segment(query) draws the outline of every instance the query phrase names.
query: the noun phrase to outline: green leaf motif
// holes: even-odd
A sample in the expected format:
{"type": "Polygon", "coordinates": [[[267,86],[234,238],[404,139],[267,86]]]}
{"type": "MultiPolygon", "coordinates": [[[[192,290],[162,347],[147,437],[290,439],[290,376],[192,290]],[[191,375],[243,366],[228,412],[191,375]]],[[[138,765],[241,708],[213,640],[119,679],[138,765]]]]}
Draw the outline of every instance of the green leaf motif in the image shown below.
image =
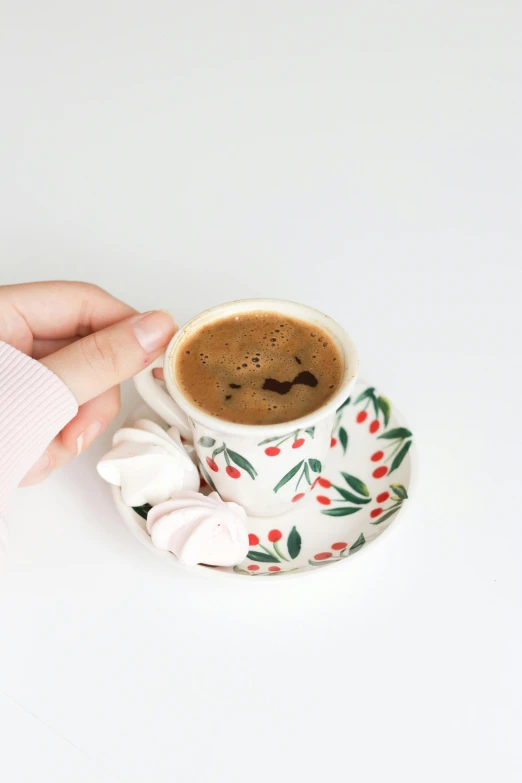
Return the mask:
{"type": "Polygon", "coordinates": [[[293,559],[297,558],[300,553],[301,549],[302,541],[301,537],[295,526],[291,530],[288,537],[287,542],[287,546],[289,555],[293,559]]]}
{"type": "Polygon", "coordinates": [[[411,437],[412,435],[411,431],[403,427],[400,427],[389,430],[378,437],[378,439],[403,439],[411,437]]]}
{"type": "MultiPolygon", "coordinates": [[[[276,553],[279,557],[280,559],[288,562],[288,558],[284,555],[279,546],[277,541],[276,541],[274,542],[273,543],[274,549],[276,553]]],[[[264,550],[268,552],[270,552],[262,545],[261,545],[264,550]]]]}
{"type": "Polygon", "coordinates": [[[311,485],[312,482],[311,481],[310,474],[308,466],[308,465],[305,461],[304,468],[304,475],[306,480],[309,485],[311,485]]]}
{"type": "Polygon", "coordinates": [[[359,507],[339,507],[335,508],[327,509],[322,511],[323,514],[334,517],[338,517],[350,515],[356,513],[362,509],[359,507]]]}
{"type": "Polygon", "coordinates": [[[372,502],[370,498],[363,498],[359,497],[336,485],[332,485],[333,488],[346,500],[355,504],[362,505],[372,502]]]}
{"type": "Polygon", "coordinates": [[[320,473],[322,469],[322,465],[320,461],[316,459],[312,458],[311,457],[308,461],[309,464],[311,469],[316,473],[320,473]]]}
{"type": "Polygon", "coordinates": [[[351,555],[358,551],[366,542],[365,538],[363,533],[362,532],[356,541],[349,549],[349,550],[348,554],[351,555]]]}
{"type": "Polygon", "coordinates": [[[354,476],[341,471],[342,476],[350,487],[357,493],[366,497],[370,497],[370,493],[368,488],[364,482],[354,476]]]}
{"type": "Polygon", "coordinates": [[[394,458],[390,467],[389,475],[400,466],[405,457],[409,450],[412,444],[411,439],[405,443],[399,451],[394,458]]]}
{"type": "Polygon", "coordinates": [[[216,456],[223,452],[225,448],[223,444],[222,446],[214,450],[212,454],[212,459],[215,459],[216,456]]]}
{"type": "Polygon", "coordinates": [[[370,522],[370,524],[374,525],[378,525],[387,520],[388,519],[400,509],[401,505],[398,505],[398,506],[390,510],[379,517],[374,521],[370,522]]]}
{"type": "Polygon", "coordinates": [[[407,499],[408,495],[405,487],[401,484],[391,484],[390,487],[398,497],[402,500],[407,499]]]}
{"type": "Polygon", "coordinates": [[[287,483],[298,473],[302,466],[305,460],[301,460],[298,464],[293,467],[277,484],[274,488],[274,493],[277,493],[279,489],[287,483]]]}
{"type": "Polygon", "coordinates": [[[374,396],[375,389],[374,387],[370,387],[365,390],[365,391],[361,393],[355,401],[355,405],[362,401],[363,400],[374,396]]]}
{"type": "Polygon", "coordinates": [[[389,426],[388,425],[391,413],[391,405],[388,399],[382,396],[378,397],[378,403],[379,407],[383,414],[384,422],[385,427],[389,426]]]}
{"type": "Polygon", "coordinates": [[[206,448],[210,448],[214,446],[216,442],[215,439],[212,438],[208,436],[203,436],[199,438],[198,443],[201,446],[206,448]]]}
{"type": "Polygon", "coordinates": [[[308,434],[313,440],[315,433],[315,426],[313,426],[305,429],[305,433],[308,434]]]}
{"type": "Polygon", "coordinates": [[[265,445],[272,442],[279,440],[281,436],[279,435],[274,437],[268,438],[262,441],[257,444],[259,446],[265,445]]]}
{"type": "Polygon", "coordinates": [[[344,427],[340,427],[338,432],[339,438],[340,441],[343,449],[343,454],[346,454],[346,452],[348,445],[348,434],[345,428],[344,427]]]}
{"type": "Polygon", "coordinates": [[[274,556],[270,554],[263,552],[259,552],[252,550],[250,550],[247,555],[248,559],[258,562],[267,563],[279,563],[280,561],[274,556]]]}
{"type": "Polygon", "coordinates": [[[339,407],[337,410],[338,413],[340,411],[350,404],[351,398],[352,397],[348,397],[339,407]]]}
{"type": "Polygon", "coordinates": [[[257,474],[257,472],[250,462],[245,458],[241,455],[234,451],[227,449],[228,454],[232,461],[239,467],[245,470],[250,476],[254,480],[257,474]]]}
{"type": "Polygon", "coordinates": [[[379,406],[378,399],[373,395],[371,399],[375,414],[375,418],[378,419],[379,415],[379,406]]]}
{"type": "Polygon", "coordinates": [[[134,507],[132,507],[135,512],[142,518],[146,521],[148,512],[152,507],[151,505],[146,503],[146,504],[140,506],[134,507]]]}
{"type": "Polygon", "coordinates": [[[212,479],[207,471],[201,462],[200,463],[200,470],[203,476],[203,477],[209,485],[213,491],[217,491],[216,487],[212,479]]]}

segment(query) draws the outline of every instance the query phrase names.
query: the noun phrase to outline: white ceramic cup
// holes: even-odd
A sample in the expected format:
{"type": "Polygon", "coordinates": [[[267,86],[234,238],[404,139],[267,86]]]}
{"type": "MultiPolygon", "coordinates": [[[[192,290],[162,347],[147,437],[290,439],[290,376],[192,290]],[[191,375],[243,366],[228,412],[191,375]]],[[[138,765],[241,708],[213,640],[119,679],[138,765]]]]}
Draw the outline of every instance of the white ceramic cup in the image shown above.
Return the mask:
{"type": "Polygon", "coordinates": [[[226,303],[208,310],[192,319],[174,335],[164,355],[134,378],[137,390],[150,407],[170,425],[176,426],[185,438],[193,441],[203,476],[224,500],[239,503],[250,514],[262,516],[276,515],[294,508],[296,503],[303,502],[328,458],[332,430],[336,411],[348,397],[356,381],[358,370],[358,357],[352,340],[334,320],[312,308],[289,301],[270,299],[250,299],[226,303]],[[216,320],[254,311],[272,312],[303,321],[322,328],[336,344],[343,362],[343,376],[337,392],[320,407],[303,417],[279,424],[249,425],[226,421],[203,411],[184,395],[176,377],[176,354],[190,335],[216,320]],[[166,388],[152,376],[155,367],[163,367],[166,388]]]}

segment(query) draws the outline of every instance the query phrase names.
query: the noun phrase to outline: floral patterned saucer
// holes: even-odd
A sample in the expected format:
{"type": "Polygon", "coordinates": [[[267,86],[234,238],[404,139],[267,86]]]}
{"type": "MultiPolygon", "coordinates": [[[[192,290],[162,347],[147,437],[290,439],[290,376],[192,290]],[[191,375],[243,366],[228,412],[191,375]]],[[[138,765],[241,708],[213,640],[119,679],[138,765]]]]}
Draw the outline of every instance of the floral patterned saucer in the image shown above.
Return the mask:
{"type": "MultiPolygon", "coordinates": [[[[248,528],[250,549],[245,560],[236,567],[182,566],[172,553],[155,548],[146,529],[145,520],[149,506],[131,508],[124,504],[118,487],[112,488],[117,507],[127,528],[146,546],[158,556],[169,559],[174,565],[211,574],[224,574],[248,577],[267,577],[316,572],[327,566],[345,561],[380,537],[398,517],[408,503],[415,463],[415,451],[412,434],[390,402],[373,387],[359,381],[352,395],[338,410],[331,443],[330,458],[313,483],[310,497],[298,504],[294,510],[277,517],[248,517],[248,528]]],[[[264,451],[265,458],[275,460],[283,449],[293,447],[290,440],[272,448],[269,443],[264,451]]],[[[144,416],[151,416],[150,410],[142,403],[129,418],[129,422],[144,416]]],[[[202,477],[202,491],[210,491],[207,482],[202,477]]],[[[287,480],[298,481],[300,476],[296,472],[287,480]]]]}

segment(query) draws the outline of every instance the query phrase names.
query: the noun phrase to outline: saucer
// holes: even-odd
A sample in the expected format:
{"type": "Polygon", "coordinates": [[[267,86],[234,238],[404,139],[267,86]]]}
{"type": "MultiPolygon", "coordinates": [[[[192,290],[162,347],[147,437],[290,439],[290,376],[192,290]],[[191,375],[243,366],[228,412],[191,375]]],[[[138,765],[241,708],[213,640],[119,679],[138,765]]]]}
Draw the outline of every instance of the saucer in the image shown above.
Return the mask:
{"type": "MultiPolygon", "coordinates": [[[[168,559],[176,566],[213,574],[258,578],[313,573],[336,564],[345,562],[379,538],[401,516],[408,505],[416,459],[412,433],[390,401],[374,387],[359,380],[352,394],[338,410],[331,440],[329,460],[313,483],[311,492],[304,497],[295,486],[296,509],[277,517],[248,517],[249,551],[245,561],[234,567],[187,566],[180,564],[174,555],[153,545],[146,529],[145,522],[149,506],[131,508],[123,503],[119,487],[112,488],[116,505],[126,527],[157,556],[168,559]]],[[[129,416],[127,424],[143,416],[160,421],[143,402],[129,416]]],[[[283,443],[280,449],[265,449],[265,459],[276,459],[282,449],[292,445],[283,443]]],[[[211,492],[209,474],[202,478],[202,492],[211,492]]]]}

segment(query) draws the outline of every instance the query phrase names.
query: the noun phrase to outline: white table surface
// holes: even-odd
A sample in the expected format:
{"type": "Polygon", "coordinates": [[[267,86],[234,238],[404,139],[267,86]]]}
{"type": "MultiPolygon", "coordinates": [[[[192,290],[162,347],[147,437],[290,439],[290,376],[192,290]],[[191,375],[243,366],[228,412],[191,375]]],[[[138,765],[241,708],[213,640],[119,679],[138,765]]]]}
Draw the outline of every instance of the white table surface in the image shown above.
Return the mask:
{"type": "MultiPolygon", "coordinates": [[[[41,486],[17,492],[9,507],[12,564],[0,591],[0,777],[5,782],[130,783],[317,780],[521,783],[522,775],[522,590],[520,320],[521,307],[519,5],[508,1],[290,2],[170,1],[69,3],[3,0],[0,11],[0,250],[2,283],[64,277],[96,282],[140,309],[170,308],[181,321],[216,303],[240,297],[269,296],[297,299],[325,310],[347,326],[359,349],[363,373],[405,413],[420,448],[420,481],[409,511],[381,545],[341,567],[295,581],[203,580],[157,560],[126,533],[93,466],[110,441],[110,435],[41,486]]],[[[124,411],[135,397],[126,389],[124,411]]]]}

